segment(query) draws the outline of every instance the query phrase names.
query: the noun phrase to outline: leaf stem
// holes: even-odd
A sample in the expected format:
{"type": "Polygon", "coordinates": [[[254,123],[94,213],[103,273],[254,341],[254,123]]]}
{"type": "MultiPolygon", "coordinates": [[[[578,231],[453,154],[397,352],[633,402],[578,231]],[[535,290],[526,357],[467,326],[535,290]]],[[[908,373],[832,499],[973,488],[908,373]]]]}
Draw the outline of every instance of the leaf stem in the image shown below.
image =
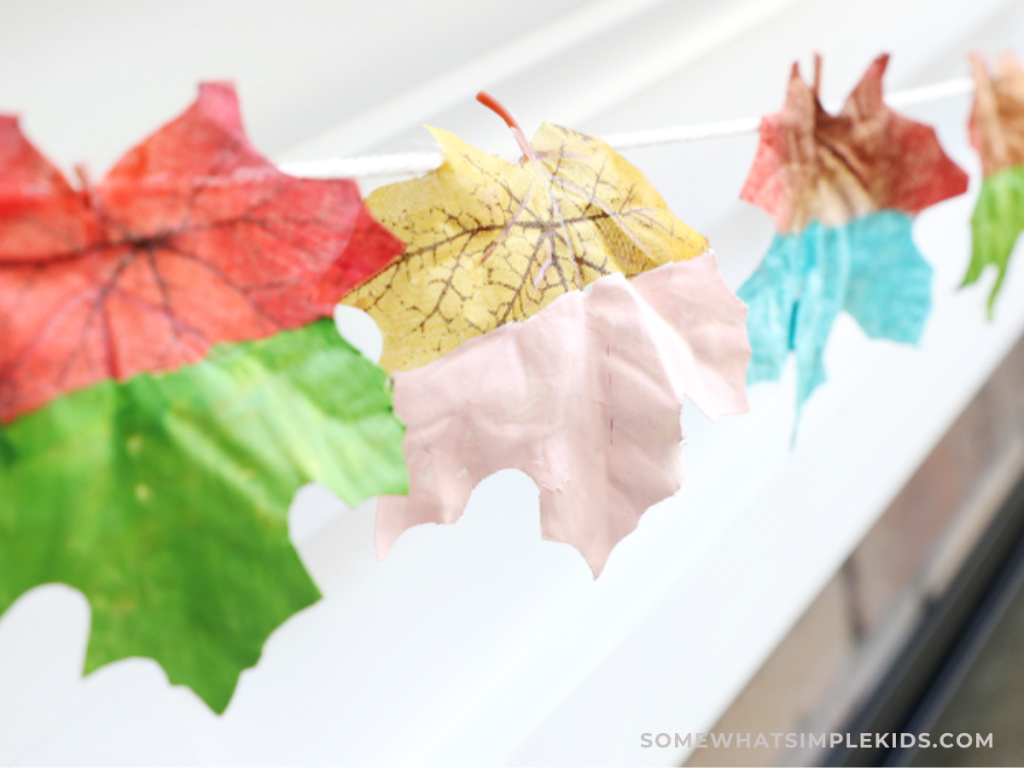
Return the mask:
{"type": "Polygon", "coordinates": [[[83,190],[91,189],[91,180],[87,165],[79,163],[75,165],[73,169],[80,183],[83,190]]]}
{"type": "Polygon", "coordinates": [[[492,110],[505,121],[518,144],[525,158],[538,161],[537,157],[525,135],[524,131],[519,123],[506,107],[499,102],[492,96],[484,91],[480,91],[477,95],[477,101],[492,110]]]}
{"type": "Polygon", "coordinates": [[[87,167],[84,163],[74,165],[74,172],[81,186],[81,193],[91,208],[96,211],[100,212],[90,174],[87,167]]]}

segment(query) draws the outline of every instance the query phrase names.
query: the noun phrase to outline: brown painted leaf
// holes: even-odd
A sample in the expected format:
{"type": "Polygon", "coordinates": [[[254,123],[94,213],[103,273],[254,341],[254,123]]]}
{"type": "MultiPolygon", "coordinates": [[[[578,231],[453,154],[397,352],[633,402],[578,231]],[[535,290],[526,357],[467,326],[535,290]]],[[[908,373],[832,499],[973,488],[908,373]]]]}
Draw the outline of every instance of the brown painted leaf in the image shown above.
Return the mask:
{"type": "Polygon", "coordinates": [[[608,273],[621,272],[629,277],[666,263],[692,258],[706,251],[706,240],[673,216],[645,177],[604,142],[545,122],[529,146],[522,138],[526,157],[517,165],[479,151],[449,133],[431,128],[444,154],[443,166],[423,178],[379,188],[366,199],[374,216],[407,245],[401,257],[373,279],[350,293],[343,302],[367,310],[384,333],[383,368],[402,371],[429,363],[469,339],[508,323],[526,319],[568,291],[579,289],[608,273]]]}
{"type": "Polygon", "coordinates": [[[899,116],[883,102],[882,79],[889,57],[883,54],[873,62],[837,116],[825,112],[817,97],[817,71],[813,88],[803,81],[794,63],[785,104],[780,112],[763,118],[758,153],[740,197],[770,212],[781,235],[799,233],[815,220],[826,226],[841,225],[872,212],[892,207],[913,215],[935,203],[967,191],[967,176],[943,151],[932,127],[899,116]]]}
{"type": "Polygon", "coordinates": [[[980,155],[985,177],[990,176],[1004,169],[1024,164],[1024,72],[1019,61],[1013,54],[1003,53],[998,59],[996,76],[992,78],[982,55],[972,54],[971,61],[975,84],[975,99],[969,123],[971,142],[980,155]]]}
{"type": "Polygon", "coordinates": [[[202,359],[212,344],[260,338],[331,315],[335,302],[353,286],[382,269],[403,247],[366,213],[354,182],[297,179],[281,173],[251,146],[242,127],[237,99],[231,85],[205,84],[196,102],[182,115],[129,152],[97,187],[77,191],[25,140],[12,117],[0,118],[0,379],[0,422],[8,422],[64,393],[110,378],[125,380],[141,372],[173,369],[202,359]]]}

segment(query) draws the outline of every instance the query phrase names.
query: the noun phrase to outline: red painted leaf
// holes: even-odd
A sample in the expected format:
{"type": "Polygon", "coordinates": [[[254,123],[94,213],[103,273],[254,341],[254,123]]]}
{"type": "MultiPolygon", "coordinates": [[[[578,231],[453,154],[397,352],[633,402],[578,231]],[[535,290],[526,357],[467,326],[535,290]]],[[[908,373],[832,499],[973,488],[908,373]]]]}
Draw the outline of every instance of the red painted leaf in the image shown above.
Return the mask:
{"type": "Polygon", "coordinates": [[[877,210],[892,208],[915,214],[937,202],[966,192],[967,176],[943,151],[932,127],[899,116],[883,102],[882,79],[889,57],[883,54],[874,61],[836,116],[825,111],[817,98],[817,81],[812,88],[801,79],[797,65],[793,66],[786,102],[780,112],[764,117],[760,128],[761,140],[755,161],[740,197],[770,212],[780,234],[800,233],[812,220],[827,225],[840,225],[877,210]]]}
{"type": "Polygon", "coordinates": [[[367,214],[354,181],[296,179],[280,172],[251,146],[243,130],[236,94],[229,84],[204,84],[197,100],[186,112],[130,151],[97,187],[76,190],[24,139],[14,119],[0,116],[0,422],[8,422],[62,394],[113,377],[121,381],[141,372],[173,369],[202,359],[212,344],[265,337],[330,315],[342,294],[384,268],[404,247],[367,214]]]}

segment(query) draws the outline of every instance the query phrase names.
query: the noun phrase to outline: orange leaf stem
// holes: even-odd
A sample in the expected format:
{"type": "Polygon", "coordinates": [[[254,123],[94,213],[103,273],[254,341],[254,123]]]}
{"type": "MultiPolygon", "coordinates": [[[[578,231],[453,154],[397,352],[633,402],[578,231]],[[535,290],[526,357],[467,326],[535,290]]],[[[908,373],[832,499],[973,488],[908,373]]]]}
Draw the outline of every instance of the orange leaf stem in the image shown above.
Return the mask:
{"type": "Polygon", "coordinates": [[[512,114],[499,102],[492,96],[484,91],[480,91],[477,95],[476,100],[500,116],[506,122],[523,153],[524,157],[537,161],[537,158],[521,126],[512,114]]]}

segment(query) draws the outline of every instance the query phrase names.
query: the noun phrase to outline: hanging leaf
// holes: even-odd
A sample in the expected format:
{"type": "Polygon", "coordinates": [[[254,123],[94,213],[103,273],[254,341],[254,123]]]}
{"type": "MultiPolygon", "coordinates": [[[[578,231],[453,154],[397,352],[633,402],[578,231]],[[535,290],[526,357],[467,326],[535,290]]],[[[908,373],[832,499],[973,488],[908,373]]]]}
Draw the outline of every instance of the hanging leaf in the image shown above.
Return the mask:
{"type": "Polygon", "coordinates": [[[0,422],[8,422],[64,393],[110,378],[125,381],[140,372],[170,370],[202,359],[213,343],[260,338],[331,315],[335,302],[353,286],[382,269],[403,247],[366,214],[354,182],[294,179],[280,172],[251,146],[243,130],[236,95],[229,84],[205,84],[191,108],[128,153],[98,186],[75,190],[23,137],[14,118],[0,117],[0,338],[0,422]]]}
{"type": "Polygon", "coordinates": [[[76,190],[25,140],[12,117],[0,122],[0,614],[26,591],[42,583],[63,582],[84,592],[93,612],[86,671],[122,658],[145,656],[160,662],[172,683],[188,685],[216,711],[224,711],[242,670],[254,664],[269,633],[319,596],[288,539],[287,510],[297,489],[318,480],[353,505],[373,494],[406,492],[407,478],[401,451],[402,427],[393,415],[387,375],[344,342],[328,319],[339,296],[399,254],[402,245],[368,216],[352,181],[305,181],[281,174],[251,147],[242,130],[237,99],[229,85],[205,85],[192,108],[128,153],[99,186],[76,190]]]}
{"type": "Polygon", "coordinates": [[[572,291],[524,323],[507,326],[467,342],[450,355],[417,370],[395,373],[395,410],[407,426],[404,450],[410,473],[409,497],[382,496],[377,513],[377,547],[382,558],[404,529],[426,522],[453,523],[460,517],[475,484],[502,468],[519,468],[539,485],[543,537],[568,543],[580,550],[597,576],[616,543],[634,529],[646,508],[678,491],[681,481],[679,414],[685,394],[711,418],[747,410],[744,377],[750,351],[745,329],[745,309],[721,278],[711,254],[674,264],[627,281],[619,274],[597,279],[590,295],[572,291]]]}
{"type": "Polygon", "coordinates": [[[828,114],[817,99],[820,60],[816,60],[815,84],[808,87],[794,64],[783,111],[763,119],[757,156],[741,196],[772,214],[778,233],[759,268],[737,293],[749,305],[748,326],[754,351],[748,381],[778,380],[790,350],[795,351],[798,371],[797,412],[811,393],[825,378],[823,352],[835,318],[844,307],[871,337],[916,344],[931,306],[931,268],[919,253],[911,237],[912,216],[925,208],[967,190],[967,175],[944,154],[932,128],[896,115],[882,100],[882,79],[889,57],[884,55],[874,61],[837,116],[828,114]]]}
{"type": "Polygon", "coordinates": [[[707,249],[707,241],[673,216],[645,177],[604,142],[545,122],[530,144],[507,112],[485,95],[481,98],[506,118],[524,153],[518,166],[475,149],[448,132],[430,128],[444,154],[443,166],[425,177],[380,188],[367,197],[367,208],[407,246],[400,258],[345,298],[344,302],[368,311],[384,334],[383,368],[402,371],[429,363],[469,339],[509,323],[527,319],[559,297],[616,271],[630,277],[662,264],[695,257],[707,249]]]}
{"type": "Polygon", "coordinates": [[[997,268],[997,277],[988,298],[988,309],[990,316],[1007,271],[1009,260],[1018,236],[1024,229],[1024,71],[1015,56],[1006,52],[998,58],[998,73],[993,79],[980,53],[971,56],[975,85],[975,99],[969,123],[971,141],[982,162],[984,180],[972,219],[973,248],[971,261],[963,282],[965,286],[977,281],[987,266],[992,265],[997,268]]]}
{"type": "Polygon", "coordinates": [[[268,635],[290,616],[317,601],[319,594],[288,540],[287,510],[297,488],[315,479],[352,504],[378,493],[405,493],[408,484],[400,448],[404,429],[394,417],[385,373],[345,343],[327,320],[264,340],[214,347],[205,361],[170,374],[140,375],[121,385],[109,380],[68,395],[0,429],[0,614],[33,586],[59,581],[83,591],[93,612],[85,671],[137,655],[158,660],[172,683],[188,685],[216,712],[225,710],[242,670],[255,664],[268,635]]]}

